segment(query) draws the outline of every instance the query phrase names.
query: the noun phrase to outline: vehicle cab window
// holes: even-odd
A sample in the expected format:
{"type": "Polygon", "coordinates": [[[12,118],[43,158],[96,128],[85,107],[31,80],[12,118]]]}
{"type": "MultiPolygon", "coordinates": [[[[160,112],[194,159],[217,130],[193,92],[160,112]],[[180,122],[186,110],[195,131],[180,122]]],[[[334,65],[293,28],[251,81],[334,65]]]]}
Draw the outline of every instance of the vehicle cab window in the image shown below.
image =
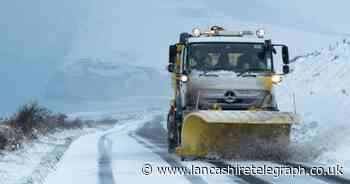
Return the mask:
{"type": "Polygon", "coordinates": [[[272,71],[272,67],[271,60],[266,59],[264,50],[263,43],[192,43],[187,46],[186,68],[190,71],[194,70],[203,71],[221,71],[219,70],[228,71],[238,72],[247,71],[272,71]]]}

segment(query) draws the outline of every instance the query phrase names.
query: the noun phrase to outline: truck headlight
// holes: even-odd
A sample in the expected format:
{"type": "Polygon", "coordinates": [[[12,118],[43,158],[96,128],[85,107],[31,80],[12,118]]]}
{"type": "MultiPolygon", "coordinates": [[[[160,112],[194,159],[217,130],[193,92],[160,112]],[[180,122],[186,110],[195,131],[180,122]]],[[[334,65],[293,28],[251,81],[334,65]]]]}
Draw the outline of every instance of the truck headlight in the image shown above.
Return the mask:
{"type": "Polygon", "coordinates": [[[187,82],[188,80],[188,76],[184,75],[181,76],[181,81],[183,82],[187,82]]]}
{"type": "Polygon", "coordinates": [[[279,75],[272,75],[271,77],[272,83],[276,84],[281,82],[282,81],[282,77],[279,75]]]}

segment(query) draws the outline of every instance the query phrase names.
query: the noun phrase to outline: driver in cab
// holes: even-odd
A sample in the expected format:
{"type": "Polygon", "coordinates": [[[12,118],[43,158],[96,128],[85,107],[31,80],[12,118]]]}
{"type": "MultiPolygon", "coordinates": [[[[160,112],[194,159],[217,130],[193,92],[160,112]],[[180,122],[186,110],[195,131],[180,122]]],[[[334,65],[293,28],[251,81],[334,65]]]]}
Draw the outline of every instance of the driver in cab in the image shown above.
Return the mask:
{"type": "Polygon", "coordinates": [[[205,71],[211,68],[212,68],[213,64],[213,60],[210,55],[206,52],[199,50],[195,50],[193,54],[193,55],[190,56],[189,61],[191,68],[197,70],[201,71],[205,71]]]}

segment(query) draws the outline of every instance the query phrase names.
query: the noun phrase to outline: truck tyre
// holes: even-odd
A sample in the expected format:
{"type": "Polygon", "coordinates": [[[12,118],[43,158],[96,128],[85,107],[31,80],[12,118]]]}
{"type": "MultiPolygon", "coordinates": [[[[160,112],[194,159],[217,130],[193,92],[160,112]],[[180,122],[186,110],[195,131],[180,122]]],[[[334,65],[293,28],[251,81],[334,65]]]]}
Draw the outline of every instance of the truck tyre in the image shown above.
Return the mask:
{"type": "Polygon", "coordinates": [[[176,130],[175,117],[175,113],[171,111],[169,111],[167,119],[167,124],[168,146],[168,152],[170,153],[174,153],[177,145],[176,134],[177,136],[176,130]]]}

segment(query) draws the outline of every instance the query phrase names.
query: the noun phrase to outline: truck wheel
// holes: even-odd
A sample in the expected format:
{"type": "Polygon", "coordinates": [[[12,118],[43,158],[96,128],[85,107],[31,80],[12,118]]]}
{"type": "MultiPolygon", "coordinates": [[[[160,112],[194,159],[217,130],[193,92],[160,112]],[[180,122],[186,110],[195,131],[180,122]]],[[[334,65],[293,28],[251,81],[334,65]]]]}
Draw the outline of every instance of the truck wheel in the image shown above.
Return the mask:
{"type": "Polygon", "coordinates": [[[168,153],[175,153],[176,147],[176,143],[174,141],[170,140],[169,139],[168,146],[168,153]]]}
{"type": "Polygon", "coordinates": [[[170,110],[168,116],[167,120],[168,140],[168,152],[170,153],[174,153],[177,145],[176,134],[175,130],[176,130],[175,120],[174,113],[171,111],[170,110]]]}

